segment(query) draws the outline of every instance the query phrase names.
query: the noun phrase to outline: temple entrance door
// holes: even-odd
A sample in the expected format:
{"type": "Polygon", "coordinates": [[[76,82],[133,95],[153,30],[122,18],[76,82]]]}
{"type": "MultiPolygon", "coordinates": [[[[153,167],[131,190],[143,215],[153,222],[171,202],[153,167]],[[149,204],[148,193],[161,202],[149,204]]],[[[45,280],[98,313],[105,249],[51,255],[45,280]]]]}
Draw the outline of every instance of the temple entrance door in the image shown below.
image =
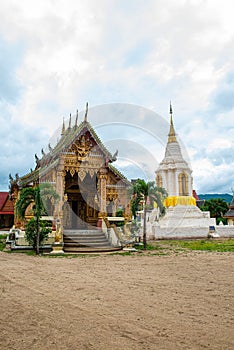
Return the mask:
{"type": "Polygon", "coordinates": [[[87,205],[85,201],[84,200],[81,195],[79,195],[78,204],[77,212],[78,224],[78,229],[86,229],[87,227],[87,205]]]}
{"type": "Polygon", "coordinates": [[[77,216],[78,206],[78,202],[74,200],[71,202],[72,212],[72,227],[73,229],[77,229],[78,228],[77,225],[78,227],[77,216]]]}
{"type": "Polygon", "coordinates": [[[72,200],[71,204],[72,210],[72,229],[86,229],[87,227],[87,219],[86,214],[87,210],[87,206],[85,202],[81,196],[79,196],[78,200],[72,200]]]}
{"type": "Polygon", "coordinates": [[[96,187],[96,178],[91,178],[88,174],[82,182],[78,181],[77,173],[72,176],[67,172],[65,179],[65,192],[67,196],[67,200],[64,205],[64,229],[87,229],[90,227],[97,225],[98,215],[98,209],[97,205],[95,201],[96,187]]]}

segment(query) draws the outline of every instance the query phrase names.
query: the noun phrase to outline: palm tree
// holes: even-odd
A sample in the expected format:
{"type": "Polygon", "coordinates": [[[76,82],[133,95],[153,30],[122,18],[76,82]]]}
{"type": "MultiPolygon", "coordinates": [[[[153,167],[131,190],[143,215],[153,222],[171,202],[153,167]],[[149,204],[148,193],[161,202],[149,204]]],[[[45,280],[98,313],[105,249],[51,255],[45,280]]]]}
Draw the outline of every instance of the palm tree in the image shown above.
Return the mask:
{"type": "Polygon", "coordinates": [[[162,201],[167,195],[165,189],[160,187],[156,187],[154,181],[146,182],[142,179],[138,179],[133,185],[131,189],[130,189],[132,196],[132,211],[135,218],[136,214],[136,210],[138,209],[140,203],[142,202],[143,206],[144,213],[143,222],[143,241],[144,249],[146,249],[146,217],[147,203],[149,202],[152,207],[154,202],[156,202],[161,214],[164,213],[165,209],[162,203],[162,201]]]}
{"type": "Polygon", "coordinates": [[[39,254],[40,234],[40,219],[42,215],[46,213],[46,209],[44,204],[47,199],[51,199],[58,200],[58,195],[53,188],[50,183],[44,183],[35,187],[31,187],[23,188],[20,194],[20,198],[18,200],[16,204],[16,212],[19,218],[24,218],[27,209],[30,204],[33,204],[33,210],[35,219],[36,233],[36,254],[39,254]]]}

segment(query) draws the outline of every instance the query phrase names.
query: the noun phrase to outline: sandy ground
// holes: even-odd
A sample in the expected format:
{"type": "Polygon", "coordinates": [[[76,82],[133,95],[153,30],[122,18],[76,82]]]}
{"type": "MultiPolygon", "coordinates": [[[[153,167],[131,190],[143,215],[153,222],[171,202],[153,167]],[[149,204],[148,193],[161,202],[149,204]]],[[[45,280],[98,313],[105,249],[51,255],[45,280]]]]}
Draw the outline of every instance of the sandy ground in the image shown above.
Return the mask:
{"type": "Polygon", "coordinates": [[[133,256],[107,255],[75,258],[56,258],[34,257],[21,254],[0,253],[0,311],[0,349],[40,349],[111,349],[125,350],[160,349],[213,349],[234,349],[234,253],[195,253],[164,256],[137,254],[133,256]]]}

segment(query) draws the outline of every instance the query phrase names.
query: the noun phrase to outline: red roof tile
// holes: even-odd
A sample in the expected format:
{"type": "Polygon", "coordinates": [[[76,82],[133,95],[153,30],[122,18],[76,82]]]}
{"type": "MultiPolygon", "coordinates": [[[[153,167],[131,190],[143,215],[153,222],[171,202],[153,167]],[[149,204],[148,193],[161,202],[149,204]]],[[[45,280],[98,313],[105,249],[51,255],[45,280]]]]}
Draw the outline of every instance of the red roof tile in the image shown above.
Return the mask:
{"type": "Polygon", "coordinates": [[[13,203],[9,198],[9,193],[7,192],[0,192],[0,214],[14,214],[14,207],[13,203]]]}
{"type": "Polygon", "coordinates": [[[9,192],[0,192],[0,211],[2,209],[7,199],[9,194],[7,193],[9,192]]]}

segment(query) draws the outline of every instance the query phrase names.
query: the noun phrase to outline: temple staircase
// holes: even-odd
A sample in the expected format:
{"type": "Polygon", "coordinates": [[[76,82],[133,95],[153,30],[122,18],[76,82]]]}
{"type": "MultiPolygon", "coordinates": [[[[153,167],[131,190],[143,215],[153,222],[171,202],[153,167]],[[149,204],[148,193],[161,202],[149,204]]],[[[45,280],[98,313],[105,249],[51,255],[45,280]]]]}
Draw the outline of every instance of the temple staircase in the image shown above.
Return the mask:
{"type": "Polygon", "coordinates": [[[64,230],[63,238],[64,244],[64,249],[63,249],[65,253],[83,253],[104,252],[110,252],[120,250],[123,248],[121,247],[113,247],[108,240],[105,235],[103,231],[99,229],[85,229],[81,230],[64,230]]]}

